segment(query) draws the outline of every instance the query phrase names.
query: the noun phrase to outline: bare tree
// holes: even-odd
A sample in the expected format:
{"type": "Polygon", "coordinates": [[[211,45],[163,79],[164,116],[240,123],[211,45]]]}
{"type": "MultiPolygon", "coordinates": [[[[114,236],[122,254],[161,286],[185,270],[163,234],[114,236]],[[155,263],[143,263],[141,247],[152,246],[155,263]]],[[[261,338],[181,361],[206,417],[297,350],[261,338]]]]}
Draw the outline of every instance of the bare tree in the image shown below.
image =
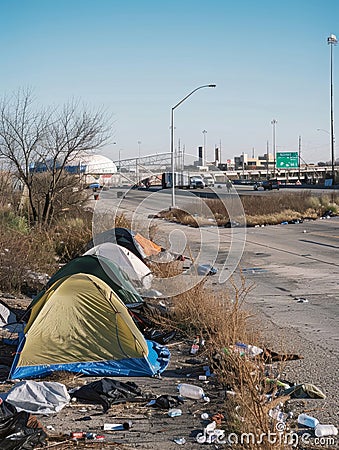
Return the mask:
{"type": "Polygon", "coordinates": [[[34,223],[50,224],[54,214],[54,205],[59,189],[65,189],[66,167],[83,152],[94,150],[99,148],[108,141],[109,135],[108,120],[102,110],[91,112],[84,106],[80,106],[79,102],[71,101],[60,109],[36,109],[33,96],[31,90],[19,90],[14,96],[4,99],[0,105],[0,155],[6,158],[14,167],[17,175],[26,189],[31,213],[34,223]]]}

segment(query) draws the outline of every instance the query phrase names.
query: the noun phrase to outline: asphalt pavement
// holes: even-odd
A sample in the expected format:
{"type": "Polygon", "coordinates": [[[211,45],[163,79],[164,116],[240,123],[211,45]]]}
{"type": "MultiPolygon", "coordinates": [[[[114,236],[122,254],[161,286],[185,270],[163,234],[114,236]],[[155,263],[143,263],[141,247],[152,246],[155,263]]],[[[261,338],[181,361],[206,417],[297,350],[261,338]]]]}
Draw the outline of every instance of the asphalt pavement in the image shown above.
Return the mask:
{"type": "MultiPolygon", "coordinates": [[[[290,376],[296,382],[309,382],[315,384],[327,394],[326,406],[317,414],[325,420],[331,420],[338,424],[337,375],[339,355],[338,305],[339,287],[339,217],[306,221],[302,223],[251,228],[218,228],[212,225],[198,229],[154,218],[155,213],[163,209],[167,209],[171,198],[168,192],[148,194],[137,190],[128,192],[125,198],[117,198],[116,193],[104,193],[96,204],[96,210],[124,212],[145,228],[154,223],[157,227],[156,239],[164,246],[171,241],[181,241],[187,245],[192,255],[202,263],[209,263],[219,270],[211,279],[216,290],[223,287],[222,280],[227,287],[231,276],[236,283],[241,283],[241,277],[245,277],[246,284],[252,287],[246,299],[246,307],[255,313],[262,333],[266,334],[271,346],[279,347],[283,342],[286,350],[304,355],[304,360],[292,362],[286,370],[286,376],[290,376]]],[[[190,202],[198,201],[191,195],[190,202]]],[[[179,203],[181,196],[176,196],[179,203]]]]}

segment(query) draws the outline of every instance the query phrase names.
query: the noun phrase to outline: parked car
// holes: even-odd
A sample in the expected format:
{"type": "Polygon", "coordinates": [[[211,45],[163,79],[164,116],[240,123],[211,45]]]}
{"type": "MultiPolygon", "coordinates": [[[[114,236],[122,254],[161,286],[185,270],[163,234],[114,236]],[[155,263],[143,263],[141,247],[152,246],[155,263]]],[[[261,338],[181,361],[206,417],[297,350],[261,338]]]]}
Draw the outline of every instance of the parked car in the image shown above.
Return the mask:
{"type": "Polygon", "coordinates": [[[280,186],[280,182],[278,180],[274,179],[268,179],[270,180],[259,181],[254,184],[254,190],[259,190],[259,188],[263,188],[265,190],[270,190],[275,189],[279,190],[280,186]]]}
{"type": "Polygon", "coordinates": [[[264,189],[265,190],[270,190],[275,189],[279,190],[280,186],[280,182],[275,179],[269,179],[271,180],[267,180],[263,181],[262,186],[264,189]]]}
{"type": "Polygon", "coordinates": [[[253,186],[254,190],[258,190],[261,186],[262,188],[262,184],[263,182],[261,181],[257,181],[259,182],[255,182],[253,186]]]}

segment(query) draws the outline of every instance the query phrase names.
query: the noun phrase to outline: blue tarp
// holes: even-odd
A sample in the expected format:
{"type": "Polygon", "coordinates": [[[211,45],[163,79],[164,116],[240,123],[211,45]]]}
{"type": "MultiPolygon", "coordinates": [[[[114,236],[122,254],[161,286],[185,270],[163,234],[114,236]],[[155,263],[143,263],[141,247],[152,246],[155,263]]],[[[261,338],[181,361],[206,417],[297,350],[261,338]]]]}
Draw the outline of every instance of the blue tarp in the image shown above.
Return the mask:
{"type": "Polygon", "coordinates": [[[166,347],[152,341],[146,340],[149,352],[147,357],[143,358],[128,358],[119,360],[99,361],[77,362],[62,364],[54,364],[30,366],[25,366],[17,367],[20,352],[26,342],[24,337],[18,346],[17,353],[12,366],[9,379],[24,379],[45,377],[57,371],[64,371],[74,373],[82,374],[86,376],[153,376],[162,373],[168,365],[170,358],[170,352],[166,347]]]}

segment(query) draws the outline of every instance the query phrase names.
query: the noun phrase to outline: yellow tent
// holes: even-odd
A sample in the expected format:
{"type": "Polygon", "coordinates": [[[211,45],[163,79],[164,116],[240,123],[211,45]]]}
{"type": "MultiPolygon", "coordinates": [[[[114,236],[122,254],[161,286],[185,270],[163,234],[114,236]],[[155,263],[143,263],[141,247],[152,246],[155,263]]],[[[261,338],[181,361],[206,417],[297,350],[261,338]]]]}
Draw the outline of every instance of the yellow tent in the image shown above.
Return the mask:
{"type": "Polygon", "coordinates": [[[127,375],[132,376],[153,375],[163,371],[168,364],[169,354],[167,349],[145,339],[134,323],[126,307],[110,287],[100,279],[92,275],[80,273],[57,280],[33,306],[30,318],[25,329],[25,335],[19,344],[18,353],[11,370],[11,378],[30,378],[48,374],[55,371],[67,371],[92,375],[127,375]]]}

